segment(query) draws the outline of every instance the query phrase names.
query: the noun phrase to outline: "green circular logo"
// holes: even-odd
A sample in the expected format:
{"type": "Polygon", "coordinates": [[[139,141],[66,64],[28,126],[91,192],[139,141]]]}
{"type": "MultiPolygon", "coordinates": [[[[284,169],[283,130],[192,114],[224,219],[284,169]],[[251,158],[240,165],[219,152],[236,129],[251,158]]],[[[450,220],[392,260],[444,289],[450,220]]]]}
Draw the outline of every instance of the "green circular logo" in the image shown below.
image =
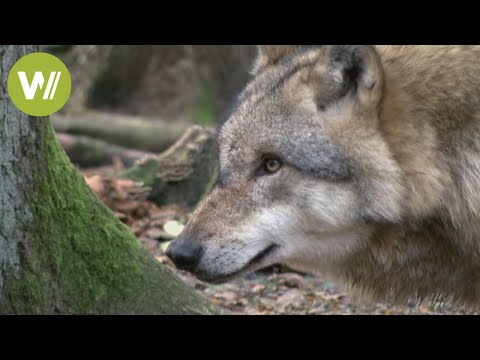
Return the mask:
{"type": "Polygon", "coordinates": [[[45,53],[33,53],[23,57],[15,63],[10,72],[8,78],[8,92],[13,102],[18,109],[32,116],[47,116],[56,112],[62,108],[68,100],[71,90],[71,77],[67,68],[63,62],[55,56],[45,53]]]}

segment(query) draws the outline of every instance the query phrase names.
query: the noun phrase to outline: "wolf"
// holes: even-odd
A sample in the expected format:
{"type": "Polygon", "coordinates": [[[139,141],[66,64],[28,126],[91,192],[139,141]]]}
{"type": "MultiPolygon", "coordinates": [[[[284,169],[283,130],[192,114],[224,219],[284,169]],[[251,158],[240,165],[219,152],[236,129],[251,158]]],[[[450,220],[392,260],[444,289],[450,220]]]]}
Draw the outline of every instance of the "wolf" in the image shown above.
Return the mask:
{"type": "Polygon", "coordinates": [[[181,269],[189,271],[203,281],[220,283],[276,263],[283,263],[299,270],[322,275],[334,282],[349,287],[354,298],[403,304],[409,301],[440,300],[475,307],[480,303],[480,46],[403,46],[327,45],[317,46],[261,45],[251,80],[239,97],[231,115],[219,131],[218,141],[220,169],[217,183],[195,211],[182,234],[168,247],[167,256],[181,269]]]}

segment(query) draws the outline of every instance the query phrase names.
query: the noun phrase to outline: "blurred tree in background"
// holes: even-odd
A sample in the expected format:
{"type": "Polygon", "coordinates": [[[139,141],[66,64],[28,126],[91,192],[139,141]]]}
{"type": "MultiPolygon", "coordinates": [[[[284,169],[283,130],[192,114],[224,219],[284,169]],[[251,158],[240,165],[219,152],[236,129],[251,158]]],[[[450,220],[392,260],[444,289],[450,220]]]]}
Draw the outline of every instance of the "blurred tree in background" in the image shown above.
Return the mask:
{"type": "Polygon", "coordinates": [[[170,121],[183,120],[202,125],[211,125],[220,119],[236,95],[247,82],[255,50],[255,45],[115,45],[111,46],[101,45],[79,45],[68,47],[55,47],[47,46],[44,50],[60,57],[71,71],[73,84],[72,95],[65,111],[79,112],[87,108],[133,115],[161,118],[170,121]]]}

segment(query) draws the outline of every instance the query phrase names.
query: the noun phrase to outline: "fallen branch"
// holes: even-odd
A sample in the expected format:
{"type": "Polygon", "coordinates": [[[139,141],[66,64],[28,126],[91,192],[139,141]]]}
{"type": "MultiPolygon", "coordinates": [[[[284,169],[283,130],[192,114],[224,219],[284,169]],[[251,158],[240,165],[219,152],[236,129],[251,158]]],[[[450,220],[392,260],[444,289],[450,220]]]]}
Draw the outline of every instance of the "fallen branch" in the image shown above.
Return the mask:
{"type": "Polygon", "coordinates": [[[57,132],[75,135],[84,135],[103,140],[107,142],[129,148],[153,152],[159,152],[163,151],[173,144],[184,132],[190,124],[181,122],[170,123],[159,119],[149,119],[115,114],[103,112],[90,111],[84,113],[68,116],[57,114],[51,116],[53,126],[57,132]]]}
{"type": "Polygon", "coordinates": [[[76,164],[83,167],[93,167],[113,164],[116,158],[120,159],[125,167],[131,167],[137,162],[148,157],[152,157],[156,156],[155,154],[136,150],[128,149],[86,136],[57,133],[57,138],[69,157],[72,163],[76,164]]]}

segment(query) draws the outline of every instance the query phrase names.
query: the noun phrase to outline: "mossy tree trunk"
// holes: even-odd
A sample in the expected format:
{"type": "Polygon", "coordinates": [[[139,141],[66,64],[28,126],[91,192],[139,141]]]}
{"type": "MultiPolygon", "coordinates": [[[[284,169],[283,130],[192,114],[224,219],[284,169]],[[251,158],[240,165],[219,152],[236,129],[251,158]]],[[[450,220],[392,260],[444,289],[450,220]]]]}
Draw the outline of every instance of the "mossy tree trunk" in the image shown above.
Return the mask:
{"type": "Polygon", "coordinates": [[[36,50],[33,46],[0,46],[0,313],[77,314],[208,314],[220,312],[215,306],[189,288],[170,271],[148,255],[126,226],[116,219],[110,210],[90,191],[81,175],[74,170],[65,154],[57,142],[48,118],[39,118],[27,116],[15,108],[7,94],[6,83],[9,70],[20,57],[36,50]]]}

